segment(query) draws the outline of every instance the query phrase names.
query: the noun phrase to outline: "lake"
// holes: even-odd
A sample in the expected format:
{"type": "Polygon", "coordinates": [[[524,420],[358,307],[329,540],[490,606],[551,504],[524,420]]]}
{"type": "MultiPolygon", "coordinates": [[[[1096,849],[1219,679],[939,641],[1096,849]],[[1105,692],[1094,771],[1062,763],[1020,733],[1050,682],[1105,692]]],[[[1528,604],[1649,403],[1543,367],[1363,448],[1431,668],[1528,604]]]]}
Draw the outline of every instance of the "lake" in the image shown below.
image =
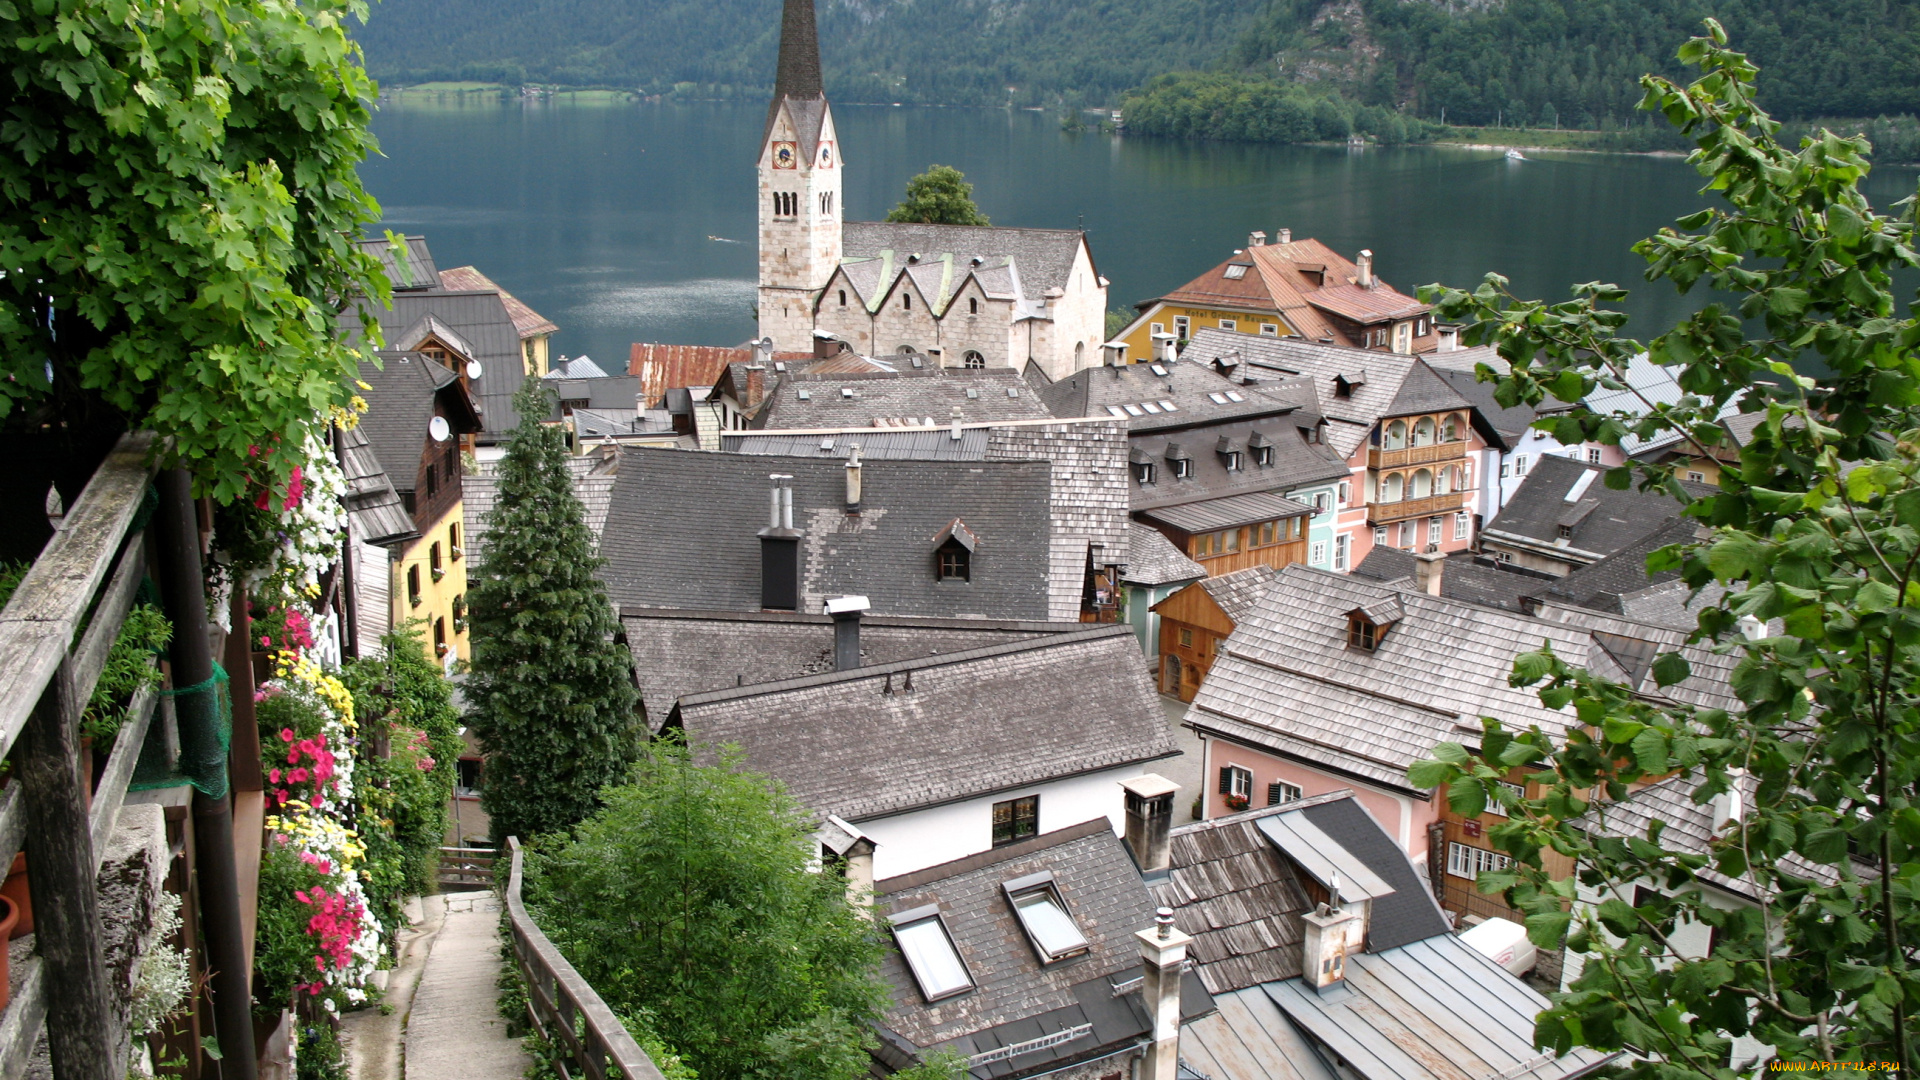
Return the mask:
{"type": "MultiPolygon", "coordinates": [[[[1115,309],[1160,295],[1222,260],[1255,229],[1316,237],[1349,256],[1371,247],[1380,276],[1406,292],[1431,281],[1470,286],[1491,270],[1506,274],[1521,295],[1563,298],[1570,283],[1604,279],[1631,287],[1629,334],[1650,337],[1704,301],[1646,283],[1631,244],[1707,203],[1700,177],[1678,158],[1534,151],[1514,162],[1498,151],[1443,147],[1365,149],[1192,143],[1062,132],[1051,115],[1021,111],[837,105],[848,220],[876,220],[901,198],[906,180],[935,162],[965,171],[981,208],[998,225],[1085,228],[1115,309]]],[[[633,341],[733,345],[754,336],[756,161],[765,105],[483,100],[450,96],[384,101],[373,123],[385,155],[363,166],[364,181],[384,207],[386,228],[426,235],[442,268],[472,263],[560,326],[555,353],[588,354],[617,373],[633,341]]],[[[1887,168],[1869,178],[1870,197],[1882,209],[1914,192],[1914,170],[1887,168]]]]}

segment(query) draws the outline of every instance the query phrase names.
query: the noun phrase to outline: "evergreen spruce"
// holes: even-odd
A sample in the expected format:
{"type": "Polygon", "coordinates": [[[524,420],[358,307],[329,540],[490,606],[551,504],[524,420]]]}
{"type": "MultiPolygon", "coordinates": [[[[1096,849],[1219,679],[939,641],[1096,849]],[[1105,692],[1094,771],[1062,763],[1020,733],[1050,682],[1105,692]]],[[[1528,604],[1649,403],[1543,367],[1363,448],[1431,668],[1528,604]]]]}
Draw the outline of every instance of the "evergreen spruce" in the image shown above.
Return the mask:
{"type": "Polygon", "coordinates": [[[485,755],[482,801],[496,841],[568,828],[597,810],[600,788],[623,779],[644,735],[630,676],[630,657],[614,640],[619,625],[595,571],[600,565],[581,505],[572,490],[563,431],[540,423],[553,406],[545,385],[530,379],[514,401],[521,418],[500,468],[497,504],[488,532],[485,557],[470,587],[472,657],[469,683],[470,721],[485,755]]]}

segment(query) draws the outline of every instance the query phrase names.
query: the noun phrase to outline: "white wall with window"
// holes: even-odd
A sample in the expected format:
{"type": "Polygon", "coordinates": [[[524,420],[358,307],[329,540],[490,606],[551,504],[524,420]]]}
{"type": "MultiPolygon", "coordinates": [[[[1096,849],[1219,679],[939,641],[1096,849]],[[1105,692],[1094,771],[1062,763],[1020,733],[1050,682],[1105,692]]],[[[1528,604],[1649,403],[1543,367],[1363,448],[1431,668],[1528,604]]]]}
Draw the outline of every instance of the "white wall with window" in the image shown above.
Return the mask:
{"type": "Polygon", "coordinates": [[[1163,771],[1166,764],[1148,762],[1023,787],[1000,793],[888,816],[852,821],[875,842],[874,873],[876,879],[897,876],[993,849],[994,845],[994,805],[1028,796],[1038,796],[1037,832],[1046,833],[1105,816],[1118,836],[1124,831],[1124,800],[1120,782],[1150,772],[1163,771]]]}

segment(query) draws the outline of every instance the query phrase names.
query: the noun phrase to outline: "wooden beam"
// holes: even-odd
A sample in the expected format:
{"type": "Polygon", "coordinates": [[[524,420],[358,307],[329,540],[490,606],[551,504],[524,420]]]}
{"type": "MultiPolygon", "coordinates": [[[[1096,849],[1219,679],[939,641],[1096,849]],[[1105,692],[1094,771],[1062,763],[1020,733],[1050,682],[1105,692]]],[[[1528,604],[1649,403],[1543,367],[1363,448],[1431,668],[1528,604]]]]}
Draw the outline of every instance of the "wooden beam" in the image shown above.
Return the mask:
{"type": "Polygon", "coordinates": [[[24,959],[15,973],[17,984],[4,1015],[0,1015],[0,1080],[18,1080],[25,1075],[38,1041],[40,1029],[47,1016],[45,965],[39,957],[30,955],[24,959]]]}
{"type": "Polygon", "coordinates": [[[97,869],[104,855],[107,839],[113,831],[158,701],[158,692],[151,684],[140,689],[133,698],[98,786],[93,793],[90,828],[97,869]]]}

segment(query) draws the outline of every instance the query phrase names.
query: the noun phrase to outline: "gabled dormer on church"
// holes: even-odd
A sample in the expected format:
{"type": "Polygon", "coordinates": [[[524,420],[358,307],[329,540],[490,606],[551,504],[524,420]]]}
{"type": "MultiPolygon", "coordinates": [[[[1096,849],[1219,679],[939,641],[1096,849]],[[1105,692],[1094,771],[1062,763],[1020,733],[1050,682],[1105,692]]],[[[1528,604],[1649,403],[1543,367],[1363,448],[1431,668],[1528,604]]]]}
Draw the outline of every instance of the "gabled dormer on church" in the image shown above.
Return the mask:
{"type": "Polygon", "coordinates": [[[822,85],[813,0],[785,0],[776,87],[770,106],[759,164],[759,332],[773,339],[775,351],[808,351],[812,350],[815,302],[842,258],[842,165],[839,143],[822,85]]]}

